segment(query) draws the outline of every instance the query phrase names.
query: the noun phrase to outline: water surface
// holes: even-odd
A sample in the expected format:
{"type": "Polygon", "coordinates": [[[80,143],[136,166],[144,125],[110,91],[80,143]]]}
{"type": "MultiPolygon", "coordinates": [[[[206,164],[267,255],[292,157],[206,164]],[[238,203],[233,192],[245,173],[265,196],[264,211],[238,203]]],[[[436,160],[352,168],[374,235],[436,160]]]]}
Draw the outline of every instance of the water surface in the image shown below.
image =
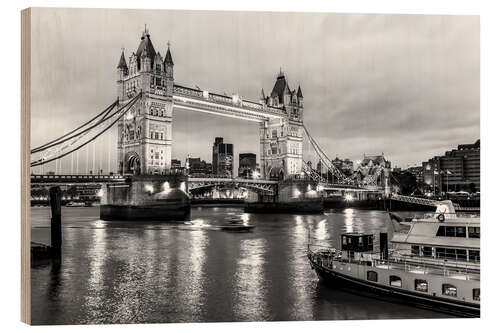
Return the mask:
{"type": "MultiPolygon", "coordinates": [[[[276,215],[244,214],[241,208],[199,207],[192,209],[192,221],[187,224],[139,222],[106,222],[98,219],[99,207],[64,207],[62,211],[63,227],[63,251],[61,265],[45,264],[32,267],[32,324],[70,324],[239,321],[422,318],[444,317],[443,314],[405,305],[388,303],[377,298],[334,289],[319,282],[306,257],[308,237],[326,245],[338,246],[340,232],[393,232],[385,212],[354,210],[329,211],[322,215],[276,215]],[[256,227],[251,233],[234,233],[216,230],[212,226],[220,223],[226,216],[241,216],[256,227]]],[[[43,241],[49,233],[50,209],[35,207],[31,209],[33,229],[33,239],[43,241]]]]}

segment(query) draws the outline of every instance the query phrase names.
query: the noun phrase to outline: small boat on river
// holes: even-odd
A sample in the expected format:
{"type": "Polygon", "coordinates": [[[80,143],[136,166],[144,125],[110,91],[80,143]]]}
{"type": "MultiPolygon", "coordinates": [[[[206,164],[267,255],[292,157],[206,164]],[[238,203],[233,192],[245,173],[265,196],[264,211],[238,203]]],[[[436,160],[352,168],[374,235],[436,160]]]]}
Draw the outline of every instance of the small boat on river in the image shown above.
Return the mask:
{"type": "Polygon", "coordinates": [[[234,216],[234,217],[229,218],[225,224],[220,225],[216,225],[215,227],[221,230],[227,231],[240,232],[246,232],[251,231],[254,227],[255,229],[255,225],[249,224],[242,219],[242,218],[238,216],[234,216]]]}

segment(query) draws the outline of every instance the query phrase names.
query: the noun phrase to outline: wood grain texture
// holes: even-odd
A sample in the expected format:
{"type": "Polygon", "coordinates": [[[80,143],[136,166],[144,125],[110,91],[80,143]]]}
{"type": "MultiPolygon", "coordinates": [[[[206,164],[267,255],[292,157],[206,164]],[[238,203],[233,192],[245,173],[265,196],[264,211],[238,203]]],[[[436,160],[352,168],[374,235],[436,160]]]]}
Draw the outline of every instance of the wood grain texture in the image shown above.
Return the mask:
{"type": "Polygon", "coordinates": [[[31,93],[31,8],[21,10],[21,111],[21,321],[28,324],[31,324],[31,310],[30,247],[31,241],[30,204],[30,179],[29,174],[30,170],[29,166],[30,150],[30,115],[31,93]]]}

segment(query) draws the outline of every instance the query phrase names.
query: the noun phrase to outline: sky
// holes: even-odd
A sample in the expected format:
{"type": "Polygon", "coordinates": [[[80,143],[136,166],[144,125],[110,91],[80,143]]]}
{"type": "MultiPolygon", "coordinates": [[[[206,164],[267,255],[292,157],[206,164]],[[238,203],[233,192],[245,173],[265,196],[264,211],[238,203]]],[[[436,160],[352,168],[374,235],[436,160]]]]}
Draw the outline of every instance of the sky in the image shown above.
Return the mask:
{"type": "MultiPolygon", "coordinates": [[[[32,67],[31,142],[32,148],[53,139],[85,122],[116,99],[116,67],[123,47],[127,58],[137,49],[144,26],[148,27],[155,49],[164,56],[169,40],[174,60],[174,83],[219,93],[238,94],[247,99],[259,101],[261,87],[269,95],[281,67],[284,71],[291,89],[296,89],[299,82],[304,96],[304,123],[328,156],[358,160],[365,154],[383,154],[396,166],[405,167],[422,162],[464,143],[472,143],[480,137],[480,115],[479,16],[247,12],[86,9],[61,9],[45,8],[35,10],[32,15],[32,67]]],[[[196,112],[174,109],[172,158],[184,160],[188,154],[211,162],[211,146],[216,136],[224,136],[224,142],[234,143],[235,157],[241,152],[259,153],[258,124],[196,112]]],[[[116,170],[116,130],[97,140],[95,151],[98,167],[116,170]]],[[[79,173],[91,166],[92,147],[79,153],[79,173]]],[[[309,147],[305,145],[305,157],[313,159],[309,147]]],[[[63,161],[63,168],[70,168],[70,156],[63,161]]],[[[55,168],[50,164],[44,171],[55,168]]]]}

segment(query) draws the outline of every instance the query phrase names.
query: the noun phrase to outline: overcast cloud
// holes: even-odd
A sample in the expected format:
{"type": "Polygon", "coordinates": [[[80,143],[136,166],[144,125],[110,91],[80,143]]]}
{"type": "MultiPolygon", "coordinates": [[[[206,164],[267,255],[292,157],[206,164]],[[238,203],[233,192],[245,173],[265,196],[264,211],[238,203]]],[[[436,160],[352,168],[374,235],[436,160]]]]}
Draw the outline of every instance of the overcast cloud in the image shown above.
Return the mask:
{"type": "MultiPolygon", "coordinates": [[[[169,39],[175,65],[174,76],[176,83],[221,93],[238,93],[249,99],[258,100],[261,87],[269,95],[279,69],[283,67],[291,88],[295,89],[300,81],[304,97],[304,123],[330,157],[358,159],[365,153],[383,153],[397,166],[419,163],[462,143],[473,143],[479,136],[479,16],[319,14],[234,12],[206,12],[133,10],[37,9],[32,16],[32,147],[37,146],[77,126],[108,105],[116,98],[116,68],[122,46],[128,57],[137,47],[146,22],[156,49],[164,56],[169,39]]],[[[235,152],[258,152],[257,124],[238,120],[185,111],[174,111],[173,135],[174,139],[173,158],[184,159],[188,153],[211,162],[211,144],[216,135],[235,145],[235,152]]],[[[112,134],[99,142],[115,147],[116,135],[114,130],[112,134]]],[[[97,151],[107,161],[107,148],[97,151]]],[[[112,169],[117,165],[114,150],[111,157],[112,169]]]]}

